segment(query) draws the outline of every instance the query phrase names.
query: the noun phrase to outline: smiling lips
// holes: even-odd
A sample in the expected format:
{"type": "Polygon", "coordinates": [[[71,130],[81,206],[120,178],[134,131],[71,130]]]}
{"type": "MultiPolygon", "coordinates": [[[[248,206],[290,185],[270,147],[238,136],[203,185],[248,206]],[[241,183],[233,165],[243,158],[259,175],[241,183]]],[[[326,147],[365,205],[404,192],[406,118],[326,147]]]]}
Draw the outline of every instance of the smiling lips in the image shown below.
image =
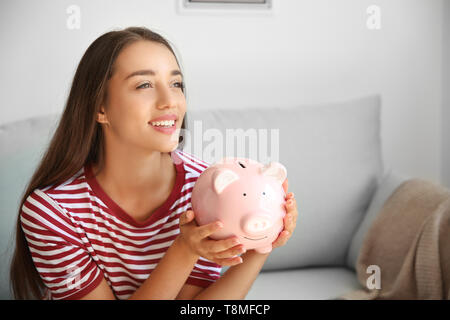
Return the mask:
{"type": "Polygon", "coordinates": [[[149,123],[152,123],[158,121],[173,120],[177,120],[177,115],[173,114],[165,114],[165,115],[155,118],[149,121],[149,123]]]}
{"type": "Polygon", "coordinates": [[[151,125],[159,127],[171,127],[175,124],[175,120],[166,120],[162,121],[157,121],[151,122],[151,125]]]}
{"type": "Polygon", "coordinates": [[[154,119],[148,122],[156,131],[167,134],[171,134],[175,132],[176,128],[175,124],[177,119],[177,116],[173,114],[168,114],[154,119]]]}

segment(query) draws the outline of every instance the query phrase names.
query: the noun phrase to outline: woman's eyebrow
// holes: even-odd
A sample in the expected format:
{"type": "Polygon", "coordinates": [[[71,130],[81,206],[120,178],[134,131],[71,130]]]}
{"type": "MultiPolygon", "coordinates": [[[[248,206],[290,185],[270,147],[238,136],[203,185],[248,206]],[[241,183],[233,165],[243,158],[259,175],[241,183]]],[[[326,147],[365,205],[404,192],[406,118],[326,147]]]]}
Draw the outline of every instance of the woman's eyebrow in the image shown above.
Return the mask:
{"type": "MultiPolygon", "coordinates": [[[[150,75],[152,76],[156,75],[156,72],[154,70],[148,69],[144,69],[146,70],[141,70],[135,71],[128,75],[125,79],[126,80],[134,76],[146,75],[150,75]]],[[[171,71],[171,73],[172,76],[178,75],[182,75],[180,76],[183,77],[183,75],[180,70],[175,70],[171,71]]]]}

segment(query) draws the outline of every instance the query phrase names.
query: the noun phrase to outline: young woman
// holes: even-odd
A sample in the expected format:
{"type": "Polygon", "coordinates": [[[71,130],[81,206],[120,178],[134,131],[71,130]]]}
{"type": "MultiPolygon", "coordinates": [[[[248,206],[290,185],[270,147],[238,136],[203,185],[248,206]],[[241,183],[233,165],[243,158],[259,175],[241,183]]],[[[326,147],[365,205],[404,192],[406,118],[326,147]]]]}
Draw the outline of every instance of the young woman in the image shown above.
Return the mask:
{"type": "MultiPolygon", "coordinates": [[[[16,233],[16,247],[11,268],[11,281],[16,298],[93,299],[240,299],[245,297],[268,256],[251,250],[245,253],[237,239],[212,240],[207,237],[221,227],[220,222],[198,227],[195,222],[190,202],[192,187],[199,175],[209,165],[177,149],[181,140],[180,129],[184,129],[186,102],[182,74],[176,57],[168,42],[161,36],[145,28],[132,28],[103,34],[91,44],[80,61],[61,120],[46,153],[27,187],[20,206],[16,233]],[[221,266],[232,266],[221,276],[221,266]]],[[[288,193],[285,229],[274,243],[273,248],[285,244],[295,228],[297,215],[295,199],[288,193]]],[[[287,180],[283,186],[287,192],[287,180]]]]}

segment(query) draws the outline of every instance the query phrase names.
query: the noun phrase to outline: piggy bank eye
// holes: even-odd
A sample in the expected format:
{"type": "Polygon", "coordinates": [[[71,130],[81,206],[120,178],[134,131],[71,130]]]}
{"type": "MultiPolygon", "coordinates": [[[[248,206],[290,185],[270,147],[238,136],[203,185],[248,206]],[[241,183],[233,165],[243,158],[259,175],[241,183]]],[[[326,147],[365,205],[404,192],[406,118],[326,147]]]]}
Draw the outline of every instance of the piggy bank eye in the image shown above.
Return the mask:
{"type": "Polygon", "coordinates": [[[263,192],[261,193],[264,195],[267,193],[263,192]]]}
{"type": "Polygon", "coordinates": [[[243,196],[246,196],[246,193],[243,193],[243,196]]]}

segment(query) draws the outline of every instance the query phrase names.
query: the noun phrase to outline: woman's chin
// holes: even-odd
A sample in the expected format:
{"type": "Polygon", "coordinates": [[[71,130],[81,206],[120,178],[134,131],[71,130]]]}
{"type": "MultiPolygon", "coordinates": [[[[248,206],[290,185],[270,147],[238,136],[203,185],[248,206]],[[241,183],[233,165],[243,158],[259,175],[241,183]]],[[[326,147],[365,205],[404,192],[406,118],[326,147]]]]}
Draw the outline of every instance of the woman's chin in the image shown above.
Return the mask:
{"type": "Polygon", "coordinates": [[[169,153],[177,149],[178,145],[179,145],[177,141],[176,143],[169,143],[159,146],[158,150],[163,153],[169,153]]]}
{"type": "Polygon", "coordinates": [[[173,147],[167,152],[171,152],[175,150],[176,150],[179,144],[177,143],[173,145],[173,147]]]}

